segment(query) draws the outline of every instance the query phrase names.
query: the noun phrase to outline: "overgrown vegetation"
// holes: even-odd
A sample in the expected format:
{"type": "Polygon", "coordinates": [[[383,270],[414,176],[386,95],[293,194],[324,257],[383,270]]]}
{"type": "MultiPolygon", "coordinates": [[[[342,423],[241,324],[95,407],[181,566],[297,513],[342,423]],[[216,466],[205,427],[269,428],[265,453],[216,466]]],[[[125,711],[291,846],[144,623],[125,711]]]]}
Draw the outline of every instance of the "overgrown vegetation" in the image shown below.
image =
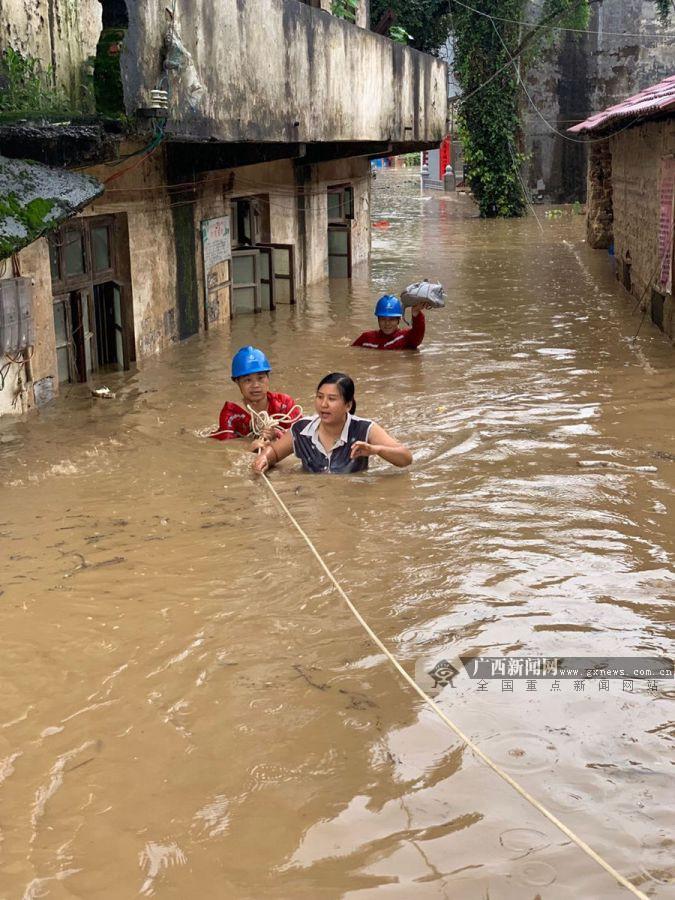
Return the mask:
{"type": "Polygon", "coordinates": [[[672,9],[672,0],[654,0],[656,6],[659,19],[662,25],[666,26],[669,22],[672,9]]]}
{"type": "Polygon", "coordinates": [[[120,55],[126,30],[118,27],[109,27],[102,30],[97,47],[96,55],[93,68],[93,86],[96,109],[100,115],[116,118],[120,117],[125,113],[123,87],[121,78],[120,55]]]}
{"type": "Polygon", "coordinates": [[[446,41],[451,28],[450,0],[371,0],[371,23],[376,26],[386,14],[391,13],[392,27],[389,31],[389,36],[393,39],[408,42],[416,49],[436,55],[439,49],[446,41]]]}
{"type": "MultiPolygon", "coordinates": [[[[590,4],[600,0],[545,0],[536,6],[523,0],[371,0],[371,17],[373,24],[383,21],[410,32],[413,46],[425,52],[437,53],[452,32],[455,40],[454,68],[463,96],[458,116],[458,127],[465,153],[465,176],[479,205],[480,214],[485,217],[522,215],[526,205],[525,187],[521,184],[520,173],[523,161],[520,113],[523,100],[520,83],[529,65],[545,45],[553,42],[559,27],[584,30],[588,27],[590,4]]],[[[668,24],[672,0],[654,0],[661,24],[668,24]]]]}
{"type": "Polygon", "coordinates": [[[525,21],[526,0],[482,0],[480,8],[483,15],[452,0],[452,14],[455,43],[455,72],[463,93],[458,122],[465,155],[465,176],[478,203],[481,217],[507,217],[523,215],[526,204],[526,195],[520,172],[523,161],[520,115],[520,81],[534,55],[551,36],[552,25],[582,29],[588,26],[589,0],[545,0],[536,23],[525,31],[519,23],[525,21]]]}
{"type": "Polygon", "coordinates": [[[358,6],[358,0],[332,0],[331,10],[334,16],[353,22],[356,22],[356,14],[358,6]]]}
{"type": "Polygon", "coordinates": [[[40,61],[30,56],[25,56],[8,46],[0,55],[0,119],[5,120],[63,115],[68,109],[68,99],[63,91],[53,85],[53,69],[42,67],[40,61]]]}

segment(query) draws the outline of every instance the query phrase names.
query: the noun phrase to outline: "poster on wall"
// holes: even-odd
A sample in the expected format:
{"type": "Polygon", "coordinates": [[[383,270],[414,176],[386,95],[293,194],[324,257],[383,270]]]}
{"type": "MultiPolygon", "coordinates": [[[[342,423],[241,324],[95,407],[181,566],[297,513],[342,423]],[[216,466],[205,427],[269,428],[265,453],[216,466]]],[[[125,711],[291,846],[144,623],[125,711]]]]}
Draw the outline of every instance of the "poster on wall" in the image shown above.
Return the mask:
{"type": "Polygon", "coordinates": [[[231,249],[230,222],[229,215],[201,221],[201,225],[204,271],[206,318],[208,325],[229,317],[230,290],[229,292],[231,249]]]}
{"type": "Polygon", "coordinates": [[[660,198],[659,231],[658,248],[660,263],[659,287],[666,293],[672,293],[673,222],[674,203],[675,193],[675,158],[663,158],[661,168],[660,198]]]}

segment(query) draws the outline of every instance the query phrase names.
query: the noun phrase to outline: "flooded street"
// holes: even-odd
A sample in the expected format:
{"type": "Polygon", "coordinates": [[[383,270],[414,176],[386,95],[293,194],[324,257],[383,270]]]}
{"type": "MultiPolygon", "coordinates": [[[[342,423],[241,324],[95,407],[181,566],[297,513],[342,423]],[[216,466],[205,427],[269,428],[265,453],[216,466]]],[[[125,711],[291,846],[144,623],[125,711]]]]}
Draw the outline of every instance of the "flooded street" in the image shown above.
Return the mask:
{"type": "MultiPolygon", "coordinates": [[[[273,364],[272,389],[291,393],[311,412],[315,385],[328,371],[347,371],[356,381],[358,414],[373,418],[414,450],[413,468],[400,471],[377,461],[366,476],[311,478],[292,460],[272,473],[272,481],[356,605],[408,672],[464,655],[672,656],[675,537],[675,356],[665,337],[646,321],[633,344],[640,317],[611,274],[606,255],[586,248],[582,216],[504,221],[479,221],[463,197],[439,194],[421,198],[415,177],[393,170],[377,176],[370,215],[390,226],[373,232],[372,264],[355,269],[353,280],[315,285],[297,307],[233,320],[232,327],[186,342],[135,371],[101,379],[117,397],[96,402],[82,385],[66,386],[60,399],[38,415],[0,423],[1,512],[0,897],[8,898],[460,898],[464,900],[572,900],[631,896],[470,752],[401,680],[354,620],[264,485],[249,474],[250,455],[243,444],[199,439],[237,389],[229,381],[229,358],[244,343],[263,347],[273,364]],[[446,309],[427,313],[427,335],[419,353],[379,353],[349,347],[373,321],[376,297],[424,277],[440,279],[450,293],[446,309]]],[[[672,680],[624,691],[621,679],[576,690],[571,680],[506,691],[497,679],[483,691],[465,675],[437,695],[440,706],[492,759],[651,898],[671,898],[672,680]]]]}

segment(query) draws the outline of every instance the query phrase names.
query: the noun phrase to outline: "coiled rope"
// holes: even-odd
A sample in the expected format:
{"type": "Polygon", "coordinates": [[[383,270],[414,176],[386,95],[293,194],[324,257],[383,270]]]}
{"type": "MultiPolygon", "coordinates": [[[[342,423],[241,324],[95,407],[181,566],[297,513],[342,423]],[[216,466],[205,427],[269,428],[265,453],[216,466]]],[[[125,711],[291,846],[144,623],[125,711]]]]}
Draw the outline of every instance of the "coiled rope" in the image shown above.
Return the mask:
{"type": "MultiPolygon", "coordinates": [[[[278,413],[270,414],[265,410],[258,412],[247,403],[246,407],[251,417],[251,433],[257,438],[261,437],[264,430],[270,427],[277,427],[283,424],[289,424],[303,416],[303,408],[295,403],[287,413],[278,413]]],[[[215,425],[195,431],[195,434],[201,438],[216,437],[222,434],[231,434],[241,436],[239,432],[236,432],[232,429],[218,429],[215,425]]]]}
{"type": "Polygon", "coordinates": [[[303,415],[302,407],[295,403],[287,413],[277,413],[271,414],[264,410],[259,412],[254,410],[248,403],[246,407],[251,416],[251,433],[257,438],[261,437],[264,431],[271,427],[278,427],[283,424],[290,424],[303,415]]]}
{"type": "Polygon", "coordinates": [[[322,568],[352,613],[374,643],[385,655],[404,680],[455,734],[466,744],[473,753],[573,842],[590,858],[601,867],[621,885],[641,900],[649,900],[648,896],[642,892],[623,876],[609,863],[492,760],[461,730],[425,692],[404,669],[369,625],[349,598],[326,564],[311,540],[292,514],[265,473],[261,473],[265,483],[290,521],[299,533],[322,568]]]}

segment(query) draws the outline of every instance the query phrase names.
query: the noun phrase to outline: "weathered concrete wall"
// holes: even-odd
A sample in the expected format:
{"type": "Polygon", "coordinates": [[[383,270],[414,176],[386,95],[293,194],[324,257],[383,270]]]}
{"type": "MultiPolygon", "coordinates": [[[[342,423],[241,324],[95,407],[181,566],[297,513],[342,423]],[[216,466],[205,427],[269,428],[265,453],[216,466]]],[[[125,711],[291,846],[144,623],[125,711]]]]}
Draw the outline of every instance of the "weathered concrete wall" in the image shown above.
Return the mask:
{"type": "MultiPolygon", "coordinates": [[[[445,63],[294,0],[201,0],[191,4],[178,4],[172,33],[181,43],[180,66],[173,77],[172,113],[167,130],[172,135],[230,142],[253,141],[300,142],[363,141],[422,142],[440,140],[445,132],[447,93],[445,63]]],[[[162,74],[163,42],[168,29],[165,4],[130,3],[130,25],[122,57],[123,77],[128,113],[147,105],[150,92],[162,74]]]]}
{"type": "Polygon", "coordinates": [[[95,54],[102,23],[102,6],[98,0],[2,0],[0,7],[0,50],[10,47],[22,53],[39,59],[45,68],[51,67],[55,77],[55,83],[67,92],[74,104],[78,104],[80,99],[84,61],[95,54]]]}
{"type": "MultiPolygon", "coordinates": [[[[586,186],[586,145],[579,142],[579,136],[562,136],[570,126],[668,76],[675,70],[675,37],[647,37],[649,33],[673,33],[672,25],[664,29],[659,25],[652,0],[605,0],[591,6],[590,34],[581,35],[560,31],[553,46],[537,55],[526,76],[526,86],[543,117],[561,134],[556,134],[545,124],[526,98],[523,102],[525,141],[530,160],[527,169],[528,184],[534,188],[539,178],[545,182],[547,195],[557,202],[584,198],[586,186]]],[[[525,18],[535,22],[539,11],[538,5],[532,5],[525,18]]]]}
{"type": "MultiPolygon", "coordinates": [[[[136,351],[138,360],[160,351],[177,340],[177,319],[175,308],[176,261],[173,226],[163,153],[159,151],[126,174],[110,184],[102,198],[84,210],[83,214],[88,216],[126,212],[128,221],[136,351]]],[[[87,171],[95,177],[105,179],[111,175],[110,169],[97,167],[87,171]]]]}
{"type": "MultiPolygon", "coordinates": [[[[637,298],[645,296],[648,307],[652,301],[650,290],[656,283],[660,262],[658,239],[659,233],[661,158],[675,154],[675,120],[661,122],[653,122],[627,130],[610,138],[612,171],[615,254],[619,263],[630,262],[630,288],[637,298]]],[[[663,329],[671,338],[675,340],[675,325],[672,294],[666,297],[663,311],[663,329]]]]}
{"type": "MultiPolygon", "coordinates": [[[[51,286],[51,275],[47,240],[43,237],[18,253],[19,268],[22,276],[31,278],[33,285],[33,318],[35,333],[35,345],[31,363],[33,382],[55,375],[56,369],[56,358],[51,286]]],[[[19,369],[18,365],[12,365],[10,369],[3,389],[0,393],[0,416],[7,414],[20,414],[23,410],[17,398],[17,377],[19,369]]],[[[11,267],[8,260],[4,267],[4,277],[11,276],[11,267]]],[[[34,406],[34,396],[30,389],[27,398],[29,407],[34,406]]],[[[8,360],[0,355],[0,366],[5,365],[8,360]]],[[[54,387],[58,380],[54,376],[54,387]]]]}

